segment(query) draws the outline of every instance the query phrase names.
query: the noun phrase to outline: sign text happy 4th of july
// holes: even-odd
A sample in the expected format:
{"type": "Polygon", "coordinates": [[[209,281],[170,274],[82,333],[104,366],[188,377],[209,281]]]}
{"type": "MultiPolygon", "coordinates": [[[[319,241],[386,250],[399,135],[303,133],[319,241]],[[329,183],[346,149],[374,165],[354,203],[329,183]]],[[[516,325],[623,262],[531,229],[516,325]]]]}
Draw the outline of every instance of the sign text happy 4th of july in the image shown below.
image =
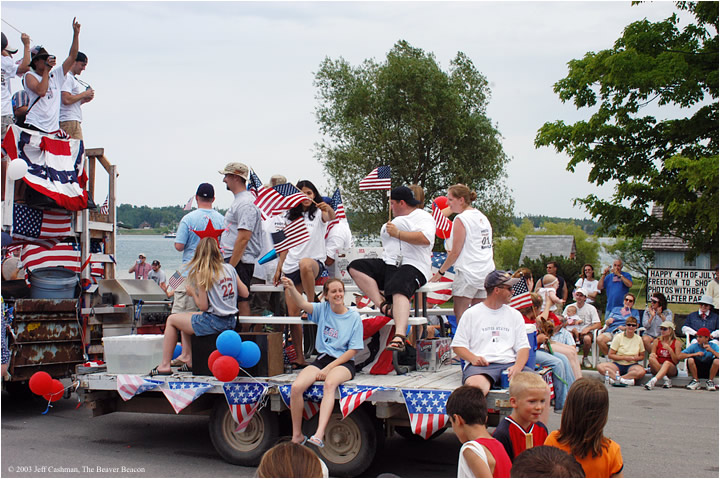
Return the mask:
{"type": "Polygon", "coordinates": [[[664,294],[668,303],[696,303],[703,294],[708,284],[712,279],[713,275],[711,270],[669,269],[653,269],[648,269],[647,286],[648,296],[654,292],[659,292],[664,294]]]}

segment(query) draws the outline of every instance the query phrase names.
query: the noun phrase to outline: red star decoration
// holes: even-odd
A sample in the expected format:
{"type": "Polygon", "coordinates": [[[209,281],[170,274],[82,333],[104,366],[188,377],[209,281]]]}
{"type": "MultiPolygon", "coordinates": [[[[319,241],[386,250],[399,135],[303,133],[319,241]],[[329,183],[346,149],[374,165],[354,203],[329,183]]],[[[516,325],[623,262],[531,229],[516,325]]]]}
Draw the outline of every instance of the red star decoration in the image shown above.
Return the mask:
{"type": "Polygon", "coordinates": [[[201,239],[207,237],[215,238],[219,245],[219,238],[225,229],[215,229],[210,219],[208,219],[208,223],[204,230],[191,230],[201,239]]]}

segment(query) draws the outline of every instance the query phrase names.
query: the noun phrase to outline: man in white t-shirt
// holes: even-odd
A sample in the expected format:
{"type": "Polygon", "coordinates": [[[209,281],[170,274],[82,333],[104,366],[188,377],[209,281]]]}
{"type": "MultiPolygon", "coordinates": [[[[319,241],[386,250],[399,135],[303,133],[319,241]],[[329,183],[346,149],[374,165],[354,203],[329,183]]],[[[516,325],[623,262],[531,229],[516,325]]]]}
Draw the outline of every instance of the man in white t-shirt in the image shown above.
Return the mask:
{"type": "Polygon", "coordinates": [[[452,342],[453,351],[466,362],[462,377],[463,384],[480,388],[486,396],[492,386],[501,382],[501,373],[507,369],[509,380],[515,374],[523,370],[533,372],[525,366],[529,357],[530,348],[523,317],[518,311],[508,305],[512,296],[512,286],[518,282],[520,278],[513,278],[510,272],[494,270],[486,276],[484,284],[487,295],[486,300],[471,307],[465,311],[452,342]]]}
{"type": "Polygon", "coordinates": [[[420,203],[415,197],[409,187],[401,186],[392,190],[390,203],[394,219],[382,226],[380,235],[383,247],[383,259],[359,259],[350,263],[347,270],[357,285],[385,315],[395,318],[396,332],[387,349],[400,352],[405,349],[406,332],[410,310],[410,301],[417,289],[425,284],[430,278],[431,257],[436,228],[434,220],[428,212],[414,207],[420,203]],[[384,295],[379,291],[384,289],[384,295]]]}
{"type": "Polygon", "coordinates": [[[80,84],[77,78],[86,68],[88,61],[87,56],[82,52],[78,52],[76,59],[67,75],[61,91],[61,102],[59,120],[60,128],[64,130],[71,138],[83,140],[81,124],[82,122],[82,112],[81,105],[91,101],[94,97],[94,90],[88,86],[87,88],[80,84]]]}
{"type": "Polygon", "coordinates": [[[576,302],[566,307],[563,313],[566,316],[567,309],[571,306],[577,307],[577,315],[582,321],[578,324],[572,326],[579,330],[579,336],[582,343],[583,353],[583,358],[582,363],[584,367],[591,368],[588,358],[593,339],[593,335],[592,331],[602,327],[597,309],[592,305],[586,302],[587,298],[587,291],[583,288],[578,288],[574,294],[576,302]]]}
{"type": "MultiPolygon", "coordinates": [[[[30,56],[29,37],[26,33],[21,34],[21,38],[24,48],[24,55],[22,60],[18,65],[13,61],[12,55],[17,53],[17,49],[13,49],[8,46],[8,40],[4,33],[2,33],[2,54],[1,71],[2,75],[1,80],[2,123],[0,141],[5,137],[8,127],[14,123],[12,101],[11,79],[22,75],[29,70],[30,56]]],[[[6,180],[7,156],[3,154],[1,166],[2,168],[2,196],[4,199],[5,184],[6,180]]]]}
{"type": "Polygon", "coordinates": [[[48,53],[42,46],[37,45],[31,49],[30,71],[26,73],[23,79],[25,89],[29,96],[30,105],[25,122],[28,128],[46,133],[50,133],[59,130],[59,118],[61,99],[61,89],[65,81],[66,76],[76,59],[78,53],[80,24],[73,19],[73,39],[68,57],[64,60],[61,66],[56,66],[56,58],[48,53]]]}

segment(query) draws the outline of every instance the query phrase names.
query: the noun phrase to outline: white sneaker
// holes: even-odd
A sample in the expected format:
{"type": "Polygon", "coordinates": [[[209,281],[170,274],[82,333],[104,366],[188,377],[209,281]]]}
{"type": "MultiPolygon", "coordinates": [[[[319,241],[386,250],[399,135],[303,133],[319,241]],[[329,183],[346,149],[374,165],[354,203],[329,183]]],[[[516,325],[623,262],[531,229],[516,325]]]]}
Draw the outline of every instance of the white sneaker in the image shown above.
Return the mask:
{"type": "Polygon", "coordinates": [[[644,386],[646,390],[652,390],[657,381],[655,377],[651,378],[644,386]]]}
{"type": "Polygon", "coordinates": [[[582,367],[583,367],[587,369],[592,369],[592,365],[587,357],[584,357],[582,361],[582,367]]]}
{"type": "Polygon", "coordinates": [[[666,376],[663,381],[663,388],[669,389],[672,388],[672,382],[670,378],[666,376]]]}
{"type": "Polygon", "coordinates": [[[634,386],[635,385],[635,381],[636,380],[632,379],[621,378],[620,381],[623,384],[630,386],[634,386]]]}
{"type": "Polygon", "coordinates": [[[711,380],[707,380],[706,383],[706,389],[709,391],[714,391],[717,389],[713,381],[711,380]]]}
{"type": "Polygon", "coordinates": [[[686,387],[687,389],[692,390],[696,390],[700,389],[701,386],[699,382],[694,379],[690,381],[690,382],[686,387]]]}

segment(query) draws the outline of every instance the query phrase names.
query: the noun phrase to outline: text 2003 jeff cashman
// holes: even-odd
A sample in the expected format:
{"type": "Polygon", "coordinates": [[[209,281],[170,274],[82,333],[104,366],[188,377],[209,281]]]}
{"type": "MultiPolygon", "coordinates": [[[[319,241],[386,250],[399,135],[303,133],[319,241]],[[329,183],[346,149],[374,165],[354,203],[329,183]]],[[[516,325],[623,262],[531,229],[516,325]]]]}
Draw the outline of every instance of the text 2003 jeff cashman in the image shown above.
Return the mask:
{"type": "Polygon", "coordinates": [[[123,466],[117,467],[88,466],[72,467],[45,466],[8,466],[7,470],[11,473],[64,473],[68,474],[75,473],[146,473],[145,468],[141,467],[137,468],[123,466]]]}

